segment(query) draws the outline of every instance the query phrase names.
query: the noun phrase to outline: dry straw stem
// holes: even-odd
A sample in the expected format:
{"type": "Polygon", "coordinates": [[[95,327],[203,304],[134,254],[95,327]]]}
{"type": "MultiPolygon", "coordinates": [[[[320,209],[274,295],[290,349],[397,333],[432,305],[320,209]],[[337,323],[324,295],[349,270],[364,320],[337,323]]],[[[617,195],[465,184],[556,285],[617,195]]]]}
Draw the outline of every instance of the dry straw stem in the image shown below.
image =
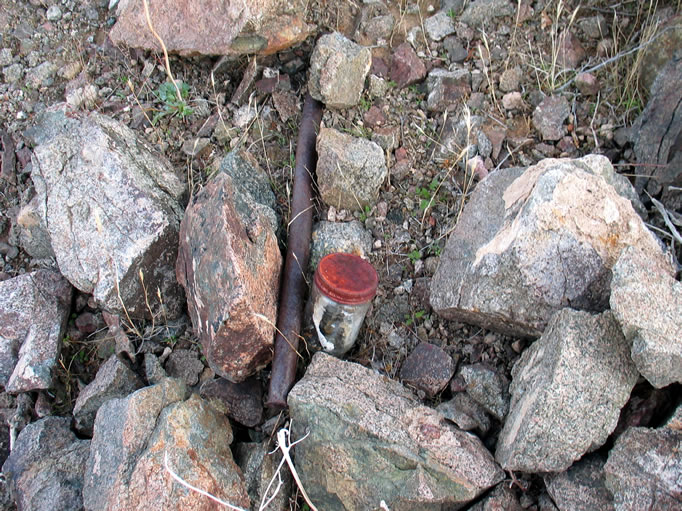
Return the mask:
{"type": "Polygon", "coordinates": [[[164,61],[166,73],[170,81],[174,86],[176,90],[178,102],[183,100],[181,92],[173,76],[171,71],[167,49],[164,42],[155,30],[152,23],[149,11],[148,0],[143,0],[143,4],[147,23],[150,30],[154,36],[158,41],[162,49],[164,56],[164,61]]]}

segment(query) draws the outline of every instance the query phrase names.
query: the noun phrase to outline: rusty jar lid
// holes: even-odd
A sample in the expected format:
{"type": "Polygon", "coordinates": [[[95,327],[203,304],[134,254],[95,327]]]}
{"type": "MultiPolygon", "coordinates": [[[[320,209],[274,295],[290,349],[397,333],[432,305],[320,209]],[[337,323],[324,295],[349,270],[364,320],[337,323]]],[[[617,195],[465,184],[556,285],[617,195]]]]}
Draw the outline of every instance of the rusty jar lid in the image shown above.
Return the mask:
{"type": "Polygon", "coordinates": [[[376,294],[378,279],[377,273],[370,263],[356,255],[344,253],[332,253],[321,259],[314,276],[314,283],[322,293],[338,303],[352,305],[370,301],[376,294]]]}

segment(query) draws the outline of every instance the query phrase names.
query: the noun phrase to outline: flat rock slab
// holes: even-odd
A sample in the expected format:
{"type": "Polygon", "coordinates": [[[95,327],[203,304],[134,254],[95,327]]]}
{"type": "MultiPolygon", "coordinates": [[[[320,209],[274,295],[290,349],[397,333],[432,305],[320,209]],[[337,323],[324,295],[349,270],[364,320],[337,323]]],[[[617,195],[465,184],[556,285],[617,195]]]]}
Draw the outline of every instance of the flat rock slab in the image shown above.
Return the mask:
{"type": "Polygon", "coordinates": [[[361,210],[366,206],[371,206],[376,201],[381,186],[388,173],[384,153],[379,145],[364,138],[354,137],[331,128],[322,127],[319,133],[316,144],[318,155],[317,168],[317,182],[321,198],[325,203],[338,209],[361,210]]]}
{"type": "MultiPolygon", "coordinates": [[[[223,2],[215,2],[208,0],[157,0],[149,3],[149,12],[153,25],[169,52],[184,55],[220,55],[269,54],[279,51],[304,40],[313,28],[304,22],[303,5],[299,2],[285,2],[274,0],[230,0],[223,2]],[[246,26],[258,27],[255,32],[243,30],[246,26]]],[[[108,35],[114,44],[142,48],[154,51],[162,51],[159,42],[150,31],[142,3],[132,0],[121,0],[117,7],[117,22],[108,35]]]]}
{"type": "Polygon", "coordinates": [[[666,428],[656,430],[644,428],[631,428],[619,437],[609,454],[608,460],[604,468],[606,476],[606,486],[614,496],[615,508],[619,511],[668,511],[682,509],[682,481],[680,477],[682,470],[682,432],[666,428]]]}
{"type": "Polygon", "coordinates": [[[327,106],[333,108],[350,108],[359,102],[364,87],[364,83],[371,66],[371,53],[370,49],[357,44],[337,32],[320,37],[311,56],[309,83],[309,90],[312,97],[323,102],[327,106]]]}
{"type": "Polygon", "coordinates": [[[497,17],[510,16],[515,13],[515,3],[508,0],[475,0],[468,3],[466,9],[457,20],[473,27],[484,25],[491,20],[497,17]]]}
{"type": "Polygon", "coordinates": [[[86,460],[89,452],[90,440],[79,440],[69,428],[69,418],[47,417],[25,427],[18,436],[14,448],[2,467],[4,477],[6,477],[19,510],[43,511],[83,509],[82,491],[86,460]]]}
{"type": "Polygon", "coordinates": [[[468,96],[471,92],[471,74],[469,70],[463,68],[450,71],[440,68],[432,70],[427,77],[426,81],[428,90],[427,103],[428,110],[435,111],[443,111],[456,108],[460,105],[458,99],[468,96]]]}
{"type": "Polygon", "coordinates": [[[609,161],[601,156],[588,156],[577,160],[547,159],[525,170],[517,168],[501,169],[492,173],[477,186],[449,239],[432,282],[430,301],[435,311],[444,318],[474,324],[510,335],[536,337],[541,334],[552,314],[565,307],[598,312],[605,310],[609,304],[611,269],[626,246],[637,246],[663,265],[664,256],[656,239],[646,227],[632,207],[633,190],[623,177],[615,174],[609,161]]]}
{"type": "Polygon", "coordinates": [[[239,507],[249,508],[249,500],[240,469],[234,463],[230,449],[232,434],[229,420],[196,395],[187,399],[188,389],[181,381],[169,378],[156,385],[139,390],[124,399],[113,399],[105,403],[98,412],[87,465],[83,495],[85,511],[174,510],[215,510],[216,503],[174,481],[166,469],[165,464],[187,482],[239,507]]]}
{"type": "Polygon", "coordinates": [[[296,466],[305,488],[318,508],[327,511],[378,509],[382,499],[391,510],[457,509],[501,480],[505,476],[480,441],[445,421],[440,413],[419,403],[413,394],[404,387],[357,364],[342,361],[323,353],[316,353],[302,380],[295,385],[288,398],[295,439],[308,436],[296,446],[296,466]]]}
{"type": "Polygon", "coordinates": [[[547,490],[560,511],[615,511],[613,497],[605,485],[605,479],[604,466],[607,460],[599,454],[591,454],[578,461],[565,472],[546,475],[544,479],[547,490]]]}
{"type": "Polygon", "coordinates": [[[92,436],[96,413],[102,404],[112,398],[123,398],[138,389],[145,386],[137,374],[130,369],[126,363],[119,359],[116,355],[112,355],[99,369],[94,380],[84,388],[79,394],[73,410],[74,424],[77,430],[84,435],[92,436]]]}
{"type": "Polygon", "coordinates": [[[54,373],[61,352],[62,340],[71,307],[72,287],[59,273],[46,270],[39,270],[0,282],[0,382],[8,393],[15,393],[52,387],[54,373]]]}
{"type": "Polygon", "coordinates": [[[662,266],[647,254],[634,248],[627,248],[621,255],[613,269],[610,304],[615,316],[619,322],[625,336],[632,344],[632,358],[640,373],[656,388],[662,388],[674,382],[682,383],[682,284],[674,279],[674,271],[670,265],[662,266]]]}
{"type": "Polygon", "coordinates": [[[275,200],[266,176],[252,156],[245,152],[231,153],[224,158],[219,171],[193,199],[186,212],[181,227],[179,252],[176,270],[178,280],[186,290],[189,314],[209,365],[217,374],[234,382],[242,381],[267,365],[272,356],[282,258],[276,239],[277,219],[273,210],[275,200]]]}
{"type": "Polygon", "coordinates": [[[186,191],[186,185],[176,176],[169,162],[154,153],[153,148],[127,127],[108,117],[95,113],[70,113],[68,119],[63,111],[55,110],[42,115],[31,137],[39,144],[34,148],[32,177],[38,197],[46,204],[46,226],[61,273],[79,290],[93,295],[99,306],[107,311],[139,318],[159,313],[162,306],[157,294],[157,289],[162,297],[165,317],[172,319],[179,316],[184,306],[184,294],[175,279],[173,270],[177,254],[178,234],[182,212],[179,201],[186,191]]]}
{"type": "Polygon", "coordinates": [[[617,424],[621,408],[625,405],[636,382],[638,374],[629,356],[629,346],[610,310],[598,315],[570,309],[565,309],[553,316],[543,336],[524,351],[512,371],[511,406],[496,447],[496,459],[504,469],[528,472],[562,472],[582,455],[603,445],[617,424]]]}

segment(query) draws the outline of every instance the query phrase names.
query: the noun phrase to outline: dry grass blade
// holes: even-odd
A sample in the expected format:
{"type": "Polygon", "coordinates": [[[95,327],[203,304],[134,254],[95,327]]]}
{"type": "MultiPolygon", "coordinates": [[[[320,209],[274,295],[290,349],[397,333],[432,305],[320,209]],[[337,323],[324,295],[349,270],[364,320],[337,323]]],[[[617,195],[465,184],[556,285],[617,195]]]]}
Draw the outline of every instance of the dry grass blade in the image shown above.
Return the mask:
{"type": "Polygon", "coordinates": [[[171,71],[167,49],[163,40],[154,29],[149,11],[148,0],[143,0],[143,4],[147,23],[150,30],[161,46],[164,56],[165,70],[170,82],[173,84],[176,90],[178,101],[182,101],[183,99],[182,94],[173,76],[171,71]]]}

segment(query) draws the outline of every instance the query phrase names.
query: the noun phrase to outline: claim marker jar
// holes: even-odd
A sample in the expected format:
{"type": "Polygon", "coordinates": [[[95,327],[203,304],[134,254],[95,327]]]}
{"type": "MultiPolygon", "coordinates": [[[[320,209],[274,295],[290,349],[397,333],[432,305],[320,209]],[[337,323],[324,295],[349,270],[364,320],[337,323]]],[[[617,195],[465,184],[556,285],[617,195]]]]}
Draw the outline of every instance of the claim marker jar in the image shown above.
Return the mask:
{"type": "Polygon", "coordinates": [[[354,344],[365,316],[376,293],[378,282],[377,273],[370,263],[358,256],[345,253],[332,253],[321,259],[315,272],[310,301],[312,321],[318,341],[325,352],[340,357],[350,350],[354,344]]]}

